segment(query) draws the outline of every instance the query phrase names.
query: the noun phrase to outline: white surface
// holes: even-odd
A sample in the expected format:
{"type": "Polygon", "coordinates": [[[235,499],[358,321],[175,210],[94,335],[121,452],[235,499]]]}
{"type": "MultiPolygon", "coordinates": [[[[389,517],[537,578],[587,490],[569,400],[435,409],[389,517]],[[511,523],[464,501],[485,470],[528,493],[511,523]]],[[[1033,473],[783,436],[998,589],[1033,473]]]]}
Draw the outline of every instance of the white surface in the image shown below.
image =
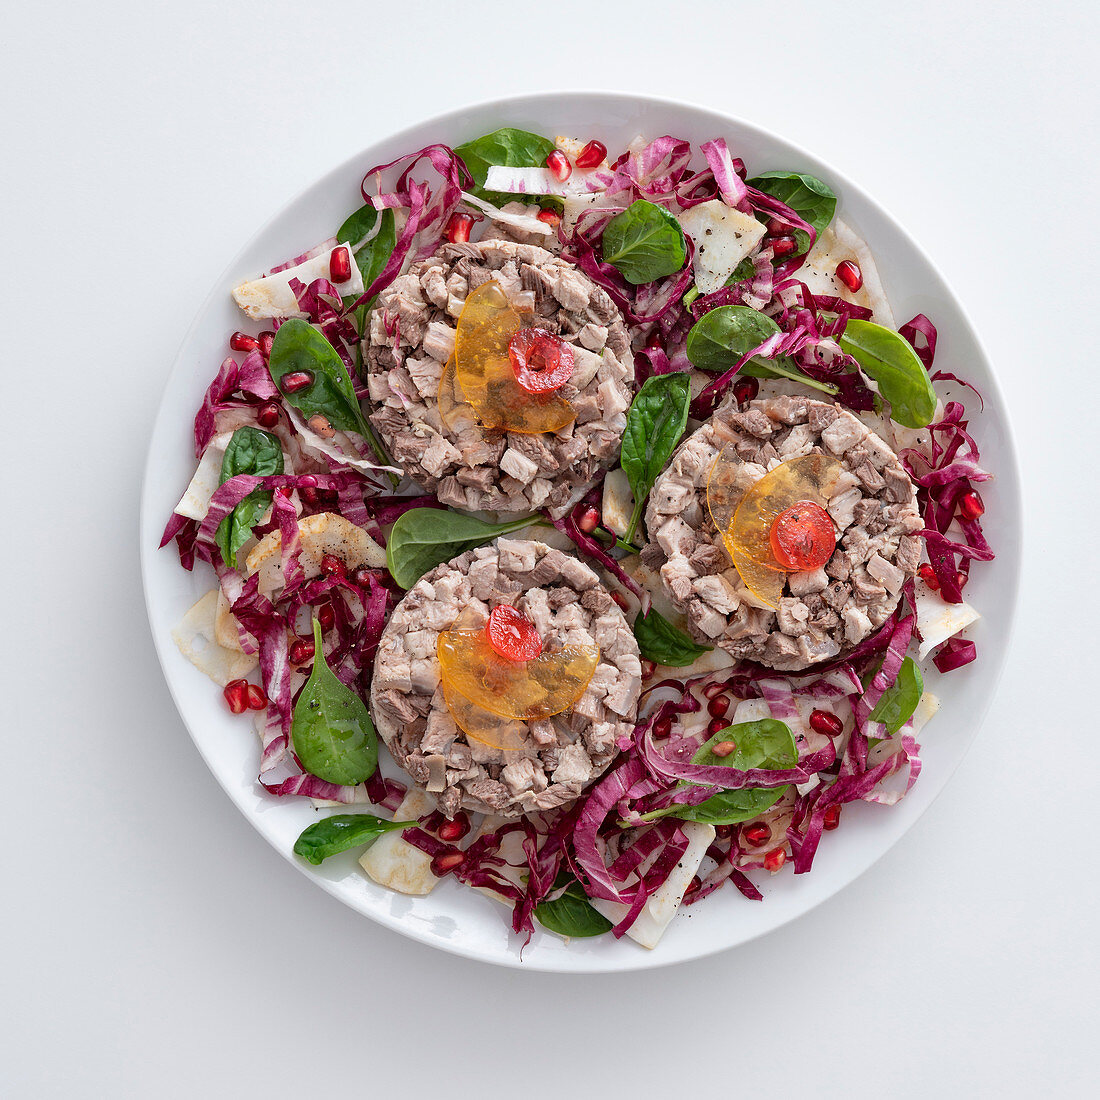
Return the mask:
{"type": "MultiPolygon", "coordinates": [[[[521,1081],[531,1097],[560,1095],[567,1066],[588,1092],[633,1082],[639,1096],[705,1082],[719,1058],[692,1056],[681,1031],[689,1019],[722,1057],[723,1086],[819,1095],[1084,1095],[1096,1088],[1094,588],[1083,568],[1098,537],[1093,426],[1073,432],[1073,413],[1096,401],[1092,260],[1097,196],[1092,51],[1099,19],[1085,4],[784,5],[757,49],[733,64],[721,44],[738,33],[736,8],[698,4],[695,19],[665,3],[522,9],[548,41],[531,60],[512,21],[493,26],[477,4],[406,6],[400,24],[432,79],[411,79],[386,17],[331,4],[340,18],[325,22],[299,5],[51,6],[7,15],[4,79],[4,290],[14,460],[4,494],[8,608],[0,666],[7,691],[1,1091],[14,1097],[300,1095],[324,1087],[393,1094],[423,1062],[416,1049],[455,1053],[492,1041],[502,1077],[521,1081]],[[1010,669],[978,742],[935,807],[877,867],[811,915],[741,949],[662,972],[583,978],[485,969],[374,927],[291,872],[229,804],[186,737],[151,651],[136,582],[137,475],[167,368],[200,300],[252,230],[302,187],[382,133],[456,102],[573,83],[577,50],[594,65],[588,84],[686,96],[755,120],[822,155],[876,196],[935,258],[963,299],[995,363],[1016,424],[1037,441],[1025,471],[1025,591],[1010,669]],[[57,255],[91,290],[57,297],[57,255]],[[669,1043],[642,1054],[647,1009],[669,1043]]],[[[452,1096],[480,1094],[468,1069],[450,1069],[452,1096]]],[[[421,1086],[438,1085],[438,1071],[420,1072],[421,1086]]]]}

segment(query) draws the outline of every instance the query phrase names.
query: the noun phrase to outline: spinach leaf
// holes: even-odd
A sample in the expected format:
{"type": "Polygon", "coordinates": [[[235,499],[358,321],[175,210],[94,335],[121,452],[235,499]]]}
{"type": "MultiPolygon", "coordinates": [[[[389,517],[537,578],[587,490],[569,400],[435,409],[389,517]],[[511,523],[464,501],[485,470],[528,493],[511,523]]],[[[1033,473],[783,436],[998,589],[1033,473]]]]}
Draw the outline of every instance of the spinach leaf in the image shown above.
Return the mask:
{"type": "Polygon", "coordinates": [[[607,224],[601,240],[602,260],[615,266],[627,281],[635,285],[648,283],[681,270],[686,260],[686,244],[682,228],[673,215],[663,208],[640,198],[607,224]]]}
{"type": "MultiPolygon", "coordinates": [[[[790,172],[776,171],[763,173],[747,183],[752,186],[778,199],[813,226],[818,236],[827,228],[834,216],[837,202],[836,197],[827,184],[812,175],[790,172]]],[[[807,252],[809,245],[809,236],[803,231],[795,231],[797,254],[807,252]]]]}
{"type": "Polygon", "coordinates": [[[474,179],[475,186],[473,192],[476,196],[499,206],[506,202],[514,201],[521,196],[486,191],[484,187],[488,168],[492,165],[501,165],[511,167],[544,167],[547,156],[555,149],[554,143],[545,137],[517,128],[503,128],[455,147],[455,153],[463,160],[474,179]]]}
{"type": "MultiPolygon", "coordinates": [[[[570,879],[568,887],[558,898],[540,903],[534,910],[534,915],[544,927],[558,934],[572,938],[586,938],[601,935],[611,930],[612,923],[592,907],[581,886],[575,879],[570,879]]],[[[560,877],[555,887],[563,885],[560,877]]]]}
{"type": "Polygon", "coordinates": [[[490,524],[469,515],[439,509],[422,507],[407,510],[395,522],[387,541],[387,565],[396,582],[403,588],[409,589],[426,573],[439,564],[450,560],[465,551],[484,544],[502,535],[519,530],[538,521],[538,517],[527,516],[501,524],[490,524]]]}
{"type": "MultiPolygon", "coordinates": [[[[378,277],[390,256],[396,243],[396,228],[393,210],[381,211],[381,224],[376,234],[353,255],[361,273],[365,290],[378,277]]],[[[337,240],[347,242],[354,248],[372,230],[380,214],[369,202],[348,217],[337,232],[337,240]]],[[[370,303],[366,303],[359,309],[369,311],[370,303]]]]}
{"type": "Polygon", "coordinates": [[[913,714],[920,700],[924,687],[922,673],[912,657],[905,657],[895,683],[883,693],[870,715],[871,720],[883,724],[890,734],[895,734],[913,714]]]}
{"type": "Polygon", "coordinates": [[[862,370],[877,383],[882,397],[891,403],[891,418],[909,428],[922,428],[931,422],[935,413],[937,398],[927,371],[911,345],[898,333],[869,321],[850,319],[839,339],[842,350],[854,357],[862,370]]]}
{"type": "Polygon", "coordinates": [[[689,636],[671,623],[652,607],[645,615],[639,615],[635,620],[633,629],[642,657],[661,665],[682,667],[690,665],[704,654],[711,651],[713,647],[697,645],[689,636]]]}
{"type": "Polygon", "coordinates": [[[647,495],[670,458],[686,427],[690,402],[690,382],[687,373],[677,372],[649,377],[635,397],[628,412],[621,448],[621,465],[628,478],[635,504],[624,541],[631,542],[641,517],[647,495]]]}
{"type": "Polygon", "coordinates": [[[283,323],[275,334],[268,365],[269,371],[277,386],[285,374],[306,370],[314,375],[314,381],[311,385],[291,393],[282,393],[284,400],[301,411],[307,419],[316,414],[324,415],[334,429],[355,431],[369,439],[374,437],[356,398],[352,381],[341,358],[323,334],[302,318],[291,318],[283,323]]]}
{"type": "Polygon", "coordinates": [[[766,379],[777,378],[786,378],[831,395],[839,393],[839,387],[833,384],[820,381],[809,376],[799,369],[786,356],[776,360],[755,359],[744,364],[738,374],[766,379]]]}
{"type": "Polygon", "coordinates": [[[391,821],[369,814],[338,814],[316,822],[305,829],[294,843],[293,852],[312,864],[319,865],[329,857],[354,847],[369,845],[385,833],[397,829],[415,826],[416,821],[391,821]]]}
{"type": "Polygon", "coordinates": [[[748,352],[779,332],[779,326],[763,313],[742,305],[724,305],[706,313],[696,322],[688,333],[685,350],[690,362],[699,369],[720,373],[726,371],[748,352]]]}
{"type": "Polygon", "coordinates": [[[340,785],[357,785],[373,775],[377,767],[378,751],[377,735],[366,706],[362,699],[338,679],[328,666],[323,653],[321,624],[315,618],[313,625],[315,652],[311,674],[293,710],[291,737],[294,751],[306,771],[324,781],[340,785]]]}
{"type": "MultiPolygon", "coordinates": [[[[235,431],[229,442],[224,456],[220,478],[220,485],[239,473],[262,476],[284,473],[284,461],[280,442],[277,437],[252,426],[243,426],[235,431]]],[[[236,555],[250,537],[253,528],[271,504],[272,493],[258,488],[238,503],[231,513],[221,521],[214,536],[226,567],[236,568],[236,555]]]]}
{"type": "Polygon", "coordinates": [[[731,286],[735,284],[752,278],[755,273],[755,264],[752,258],[748,256],[741,260],[733,272],[724,285],[731,286]]]}

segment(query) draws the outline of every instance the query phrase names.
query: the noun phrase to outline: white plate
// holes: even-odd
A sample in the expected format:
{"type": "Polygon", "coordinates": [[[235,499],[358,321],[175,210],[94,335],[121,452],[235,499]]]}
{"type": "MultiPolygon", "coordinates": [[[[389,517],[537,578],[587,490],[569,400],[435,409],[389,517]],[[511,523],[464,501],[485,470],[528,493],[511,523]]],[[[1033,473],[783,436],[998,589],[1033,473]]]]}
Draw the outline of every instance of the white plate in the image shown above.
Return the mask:
{"type": "Polygon", "coordinates": [[[749,940],[804,914],[863,873],[909,829],[942,789],[974,738],[1003,668],[1017,597],[1020,550],[1020,513],[1017,465],[1003,398],[981,346],[961,306],[931,261],[894,220],[861,190],[820,159],[748,123],[694,106],[630,95],[569,93],[505,100],[452,112],[379,142],[320,179],[259,231],[229,266],[202,307],[171,371],[155,425],[144,479],[140,536],[144,585],[153,637],[174,700],[201,754],[224,789],[260,833],[296,867],[348,905],[392,929],[436,947],[489,962],[549,971],[604,971],[637,969],[697,958],[749,940]],[[874,251],[898,322],[922,311],[939,327],[938,366],[972,380],[985,396],[985,412],[979,415],[975,398],[972,427],[995,481],[981,488],[988,510],[985,527],[998,559],[976,570],[967,595],[985,616],[969,633],[979,646],[978,662],[929,684],[943,699],[943,708],[925,732],[922,775],[911,793],[891,809],[860,803],[846,806],[842,828],[825,838],[810,874],[755,875],[766,900],[753,904],[727,888],[677,917],[654,952],[608,936],[568,943],[554,935],[537,931],[520,958],[521,938],[511,934],[507,910],[479,893],[445,880],[426,898],[410,898],[382,889],[362,875],[352,852],[313,868],[297,860],[290,851],[297,835],[316,815],[306,800],[277,800],[257,784],[258,748],[250,723],[228,714],[219,691],[176,650],[169,633],[185,611],[213,582],[205,566],[191,575],[180,569],[174,548],[156,550],[163,525],[194,470],[191,418],[227,349],[227,337],[242,321],[228,294],[233,285],[325,239],[360,202],[359,182],[367,169],[434,142],[456,144],[504,125],[517,125],[538,132],[600,138],[614,154],[639,133],[651,137],[669,133],[698,143],[722,135],[753,174],[770,169],[806,170],[826,180],[839,196],[838,214],[865,236],[874,251]]]}

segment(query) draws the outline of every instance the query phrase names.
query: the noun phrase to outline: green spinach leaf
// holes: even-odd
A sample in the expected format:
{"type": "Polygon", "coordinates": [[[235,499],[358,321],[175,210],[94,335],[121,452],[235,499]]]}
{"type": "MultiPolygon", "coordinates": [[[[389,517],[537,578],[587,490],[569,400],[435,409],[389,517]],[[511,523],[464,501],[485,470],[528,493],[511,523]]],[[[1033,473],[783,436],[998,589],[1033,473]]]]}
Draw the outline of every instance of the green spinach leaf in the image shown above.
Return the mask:
{"type": "Polygon", "coordinates": [[[315,618],[313,625],[315,652],[311,674],[293,710],[291,737],[294,751],[306,771],[322,780],[339,785],[357,785],[373,775],[377,767],[378,753],[377,735],[367,708],[362,699],[338,679],[328,666],[324,656],[320,623],[315,618]]]}
{"type": "MultiPolygon", "coordinates": [[[[545,901],[536,906],[534,915],[544,927],[560,935],[572,938],[587,938],[601,935],[611,930],[613,923],[593,908],[576,879],[569,879],[569,884],[563,893],[553,900],[545,901]]],[[[555,887],[560,887],[563,881],[560,877],[555,887]]]]}
{"type": "Polygon", "coordinates": [[[503,128],[455,147],[455,153],[463,160],[474,179],[473,194],[498,206],[521,197],[497,192],[489,192],[484,189],[488,168],[493,165],[501,165],[511,167],[544,167],[547,157],[555,148],[554,143],[545,137],[520,129],[512,128],[503,128]]]}
{"type": "MultiPolygon", "coordinates": [[[[252,426],[243,426],[235,431],[229,442],[224,456],[220,478],[220,485],[239,473],[261,476],[280,474],[284,473],[284,460],[280,442],[277,437],[252,426]]],[[[231,513],[221,521],[215,534],[215,539],[227,568],[236,568],[236,555],[251,536],[252,530],[271,504],[272,493],[258,488],[238,503],[231,513]]]]}
{"type": "Polygon", "coordinates": [[[775,360],[754,359],[742,366],[738,374],[765,379],[786,378],[831,395],[839,393],[839,386],[812,378],[793,365],[787,357],[775,360]]]}
{"type": "Polygon", "coordinates": [[[711,651],[713,647],[697,645],[688,635],[671,623],[652,607],[645,615],[639,615],[635,620],[633,629],[642,657],[661,665],[681,667],[693,664],[699,657],[711,651]]]}
{"type": "Polygon", "coordinates": [[[621,465],[627,476],[635,503],[624,541],[631,542],[643,512],[646,497],[670,458],[685,429],[690,405],[690,380],[685,372],[677,372],[649,377],[635,396],[628,413],[621,448],[621,465]]]}
{"type": "Polygon", "coordinates": [[[872,721],[882,723],[891,735],[897,733],[913,714],[920,700],[924,687],[922,673],[912,657],[905,657],[895,683],[883,693],[870,715],[872,721]]]}
{"type": "MultiPolygon", "coordinates": [[[[749,185],[778,199],[813,226],[818,236],[828,227],[835,213],[837,202],[836,196],[828,185],[812,175],[790,172],[777,171],[764,173],[748,181],[749,185]]],[[[803,231],[795,231],[797,254],[805,253],[809,247],[809,236],[803,231]]]]}
{"type": "Polygon", "coordinates": [[[725,372],[747,353],[780,331],[779,326],[763,313],[742,305],[724,305],[706,313],[692,327],[688,334],[685,350],[689,359],[697,368],[718,373],[725,372]]]}
{"type": "Polygon", "coordinates": [[[465,551],[484,544],[502,535],[522,529],[538,521],[538,517],[527,516],[501,524],[490,524],[469,515],[433,508],[415,508],[404,512],[395,522],[387,540],[387,564],[392,576],[402,588],[409,589],[426,573],[440,563],[448,561],[465,551]]]}
{"type": "Polygon", "coordinates": [[[924,427],[931,422],[935,413],[937,398],[927,371],[911,345],[898,333],[869,321],[850,319],[839,339],[842,350],[854,357],[863,372],[877,383],[882,397],[891,404],[890,417],[902,425],[912,428],[924,427]]]}
{"type": "Polygon", "coordinates": [[[648,283],[681,270],[686,260],[686,244],[682,228],[673,215],[663,208],[643,199],[635,201],[624,211],[613,218],[606,226],[601,242],[602,260],[615,266],[627,281],[635,285],[648,283]]]}
{"type": "MultiPolygon", "coordinates": [[[[357,251],[353,253],[364,283],[364,289],[368,288],[381,272],[390,256],[396,243],[396,230],[394,212],[388,209],[379,213],[372,204],[367,203],[348,217],[337,232],[337,240],[348,242],[353,249],[372,230],[380,215],[382,220],[377,233],[357,251]]],[[[369,311],[370,303],[365,303],[359,310],[369,311]]]]}
{"type": "Polygon", "coordinates": [[[294,853],[313,865],[318,865],[331,856],[355,847],[367,846],[387,832],[417,825],[416,821],[393,821],[380,818],[371,814],[338,814],[318,821],[306,828],[297,839],[293,848],[294,853]]]}

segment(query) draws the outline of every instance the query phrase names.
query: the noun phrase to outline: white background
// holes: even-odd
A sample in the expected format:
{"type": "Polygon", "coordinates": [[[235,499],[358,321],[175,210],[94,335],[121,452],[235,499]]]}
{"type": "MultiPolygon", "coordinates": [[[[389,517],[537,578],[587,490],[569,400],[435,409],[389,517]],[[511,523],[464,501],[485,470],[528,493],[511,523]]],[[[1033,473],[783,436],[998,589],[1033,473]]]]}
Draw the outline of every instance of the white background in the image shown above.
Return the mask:
{"type": "Polygon", "coordinates": [[[58,3],[7,13],[0,43],[0,170],[5,458],[2,557],[3,906],[0,910],[0,1093],[11,1097],[408,1096],[691,1094],[1082,1096],[1097,1088],[1096,627],[1097,389],[1097,5],[1083,3],[644,3],[259,3],[117,4],[58,3]],[[819,153],[864,186],[929,250],[965,303],[999,373],[1024,455],[1025,585],[1010,669],[972,752],[934,808],[883,861],[831,902],[758,942],[698,963],[638,974],[570,978],[493,969],[435,952],[368,923],[292,871],[230,805],[196,754],[163,684],[144,620],[135,547],[139,475],[164,377],[193,315],[224,265],[259,224],[313,179],[375,138],[466,101],[573,86],[677,96],[743,116],[819,153]]]}

